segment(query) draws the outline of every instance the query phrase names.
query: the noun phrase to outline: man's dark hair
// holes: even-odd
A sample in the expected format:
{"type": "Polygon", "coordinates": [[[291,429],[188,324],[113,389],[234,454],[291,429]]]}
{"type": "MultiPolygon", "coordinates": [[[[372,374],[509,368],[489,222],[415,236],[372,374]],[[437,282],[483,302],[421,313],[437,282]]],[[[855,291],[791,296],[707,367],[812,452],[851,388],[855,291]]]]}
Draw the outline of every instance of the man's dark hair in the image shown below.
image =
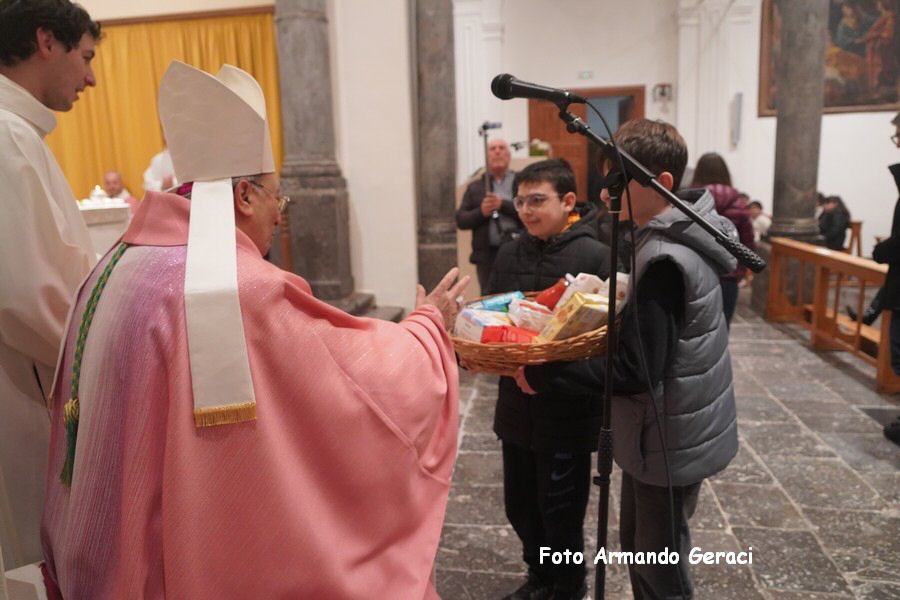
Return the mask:
{"type": "MultiPolygon", "coordinates": [[[[660,120],[634,119],[623,124],[614,135],[614,139],[618,145],[657,176],[666,170],[673,176],[673,190],[679,189],[687,163],[688,153],[686,144],[674,126],[660,120]]],[[[617,165],[609,165],[616,171],[617,165]]],[[[606,157],[601,160],[606,163],[606,157]]]]}
{"type": "Polygon", "coordinates": [[[534,183],[549,182],[561,198],[569,192],[576,193],[576,182],[574,173],[569,163],[563,159],[550,159],[530,164],[517,174],[515,180],[515,188],[525,183],[534,183]]]}
{"type": "Polygon", "coordinates": [[[748,204],[748,208],[752,208],[755,207],[761,209],[759,210],[763,210],[763,207],[760,201],[752,201],[748,204]]]}
{"type": "Polygon", "coordinates": [[[101,26],[99,22],[93,21],[87,11],[79,5],[68,0],[0,0],[0,63],[6,66],[12,66],[32,56],[37,50],[36,31],[40,28],[51,31],[57,40],[63,44],[68,52],[77,47],[83,35],[88,32],[96,41],[101,38],[101,26]]]}
{"type": "Polygon", "coordinates": [[[702,155],[698,161],[693,176],[692,187],[701,187],[713,184],[720,184],[731,186],[731,177],[726,163],[723,157],[717,153],[711,152],[702,155]]]}

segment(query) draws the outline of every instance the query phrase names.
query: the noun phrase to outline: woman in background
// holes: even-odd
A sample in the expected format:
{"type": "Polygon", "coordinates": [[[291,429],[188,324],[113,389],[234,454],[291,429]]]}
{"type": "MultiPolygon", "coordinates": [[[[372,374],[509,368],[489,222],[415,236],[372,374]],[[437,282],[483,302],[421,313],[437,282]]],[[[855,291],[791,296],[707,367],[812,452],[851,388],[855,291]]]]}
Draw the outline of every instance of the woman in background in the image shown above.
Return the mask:
{"type": "MultiPolygon", "coordinates": [[[[744,195],[732,187],[730,173],[724,160],[718,153],[706,153],[699,158],[695,169],[692,187],[704,187],[713,195],[717,212],[731,220],[737,229],[741,243],[751,249],[756,249],[752,224],[744,195]]],[[[720,278],[725,316],[729,327],[736,307],[739,283],[746,276],[747,268],[739,265],[736,270],[720,278]]]]}

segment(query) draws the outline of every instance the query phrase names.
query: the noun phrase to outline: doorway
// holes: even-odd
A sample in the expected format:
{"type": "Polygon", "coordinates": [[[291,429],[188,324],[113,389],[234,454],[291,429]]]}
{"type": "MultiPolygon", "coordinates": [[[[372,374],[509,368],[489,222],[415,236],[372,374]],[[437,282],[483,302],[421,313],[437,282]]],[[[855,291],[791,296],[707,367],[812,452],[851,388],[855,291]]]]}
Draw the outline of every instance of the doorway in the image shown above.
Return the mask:
{"type": "MultiPolygon", "coordinates": [[[[529,122],[529,140],[537,138],[550,143],[553,157],[567,159],[575,172],[578,201],[599,200],[597,149],[582,136],[568,133],[564,123],[558,116],[558,108],[553,104],[545,101],[529,100],[528,106],[529,122]]],[[[644,117],[645,86],[632,86],[627,87],[573,89],[569,91],[589,99],[603,115],[613,132],[625,121],[644,117]]],[[[570,112],[586,121],[593,131],[602,137],[608,137],[599,117],[585,105],[570,105],[570,112]]]]}

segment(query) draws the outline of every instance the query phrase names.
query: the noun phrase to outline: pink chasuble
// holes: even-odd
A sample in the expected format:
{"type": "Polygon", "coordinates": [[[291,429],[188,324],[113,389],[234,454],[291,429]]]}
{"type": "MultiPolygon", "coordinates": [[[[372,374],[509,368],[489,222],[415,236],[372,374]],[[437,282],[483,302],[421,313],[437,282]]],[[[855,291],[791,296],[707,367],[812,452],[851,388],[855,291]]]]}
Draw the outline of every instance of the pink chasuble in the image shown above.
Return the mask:
{"type": "Polygon", "coordinates": [[[147,193],[123,239],[132,245],[113,271],[99,303],[85,346],[80,386],[81,410],[72,488],[58,480],[67,442],[61,410],[70,393],[74,345],[86,300],[109,256],[103,259],[79,293],[52,402],[52,434],[42,537],[45,560],[64,598],[215,598],[416,599],[437,597],[431,578],[457,449],[458,381],[453,349],[434,306],[417,310],[400,324],[353,317],[313,298],[307,282],[266,262],[248,237],[237,231],[239,293],[257,408],[256,421],[197,429],[194,424],[183,295],[189,201],[171,194],[147,193]]]}

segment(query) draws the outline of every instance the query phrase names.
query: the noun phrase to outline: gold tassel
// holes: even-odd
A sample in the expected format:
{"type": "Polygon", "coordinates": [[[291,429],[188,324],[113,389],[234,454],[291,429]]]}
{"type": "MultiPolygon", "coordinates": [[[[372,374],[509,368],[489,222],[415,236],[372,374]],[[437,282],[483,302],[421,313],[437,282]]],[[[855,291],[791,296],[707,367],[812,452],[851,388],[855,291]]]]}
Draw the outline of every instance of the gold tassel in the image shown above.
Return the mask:
{"type": "Polygon", "coordinates": [[[256,419],[256,402],[246,402],[246,403],[210,408],[195,408],[194,412],[195,426],[199,428],[213,426],[237,423],[248,421],[256,419]]]}

